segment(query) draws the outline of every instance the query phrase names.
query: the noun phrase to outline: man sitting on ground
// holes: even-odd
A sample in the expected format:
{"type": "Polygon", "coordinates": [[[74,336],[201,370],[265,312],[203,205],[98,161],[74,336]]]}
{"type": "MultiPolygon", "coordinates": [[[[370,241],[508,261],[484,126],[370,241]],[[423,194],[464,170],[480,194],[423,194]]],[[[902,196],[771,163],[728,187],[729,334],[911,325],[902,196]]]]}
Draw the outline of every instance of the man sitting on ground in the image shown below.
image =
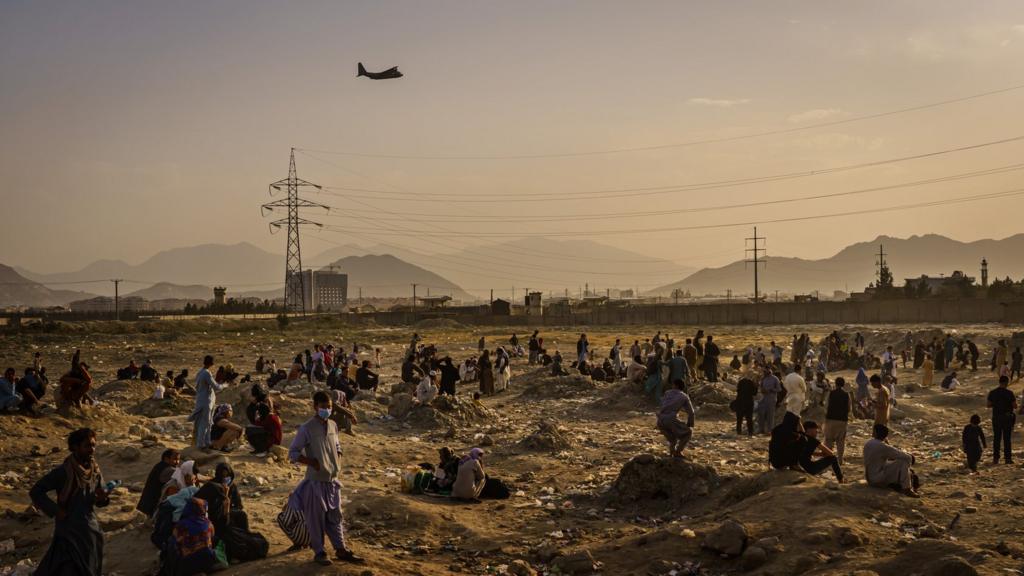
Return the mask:
{"type": "Polygon", "coordinates": [[[152,366],[151,362],[148,358],[139,370],[139,379],[143,381],[156,382],[159,376],[157,370],[152,366]]]}
{"type": "Polygon", "coordinates": [[[180,465],[180,453],[174,449],[168,449],[163,452],[160,460],[151,470],[147,478],[136,509],[148,517],[152,517],[158,506],[163,486],[169,481],[176,468],[180,465]]]}
{"type": "Polygon", "coordinates": [[[41,406],[40,402],[46,391],[46,383],[36,374],[36,369],[32,367],[28,367],[25,371],[23,378],[16,383],[15,388],[17,393],[22,397],[21,408],[22,412],[32,414],[36,413],[41,406]]]}
{"type": "Polygon", "coordinates": [[[357,369],[356,374],[356,381],[360,390],[371,390],[376,391],[379,383],[379,376],[370,369],[370,360],[364,360],[360,368],[357,369]]]}
{"type": "Polygon", "coordinates": [[[802,469],[812,475],[819,475],[826,470],[831,468],[838,482],[844,483],[842,471],[837,458],[834,453],[817,439],[819,431],[817,423],[812,421],[805,421],[804,426],[804,436],[802,450],[798,462],[802,469]],[[812,460],[817,454],[823,457],[817,460],[812,460]]]}
{"type": "Polygon", "coordinates": [[[17,382],[15,375],[16,373],[14,368],[6,368],[3,378],[0,378],[0,411],[10,410],[19,407],[22,402],[22,397],[16,392],[17,382]]]}
{"type": "Polygon", "coordinates": [[[915,460],[913,456],[889,445],[887,441],[889,430],[887,426],[876,423],[873,430],[873,438],[864,444],[863,457],[867,481],[872,486],[895,489],[910,497],[919,497],[915,483],[916,476],[911,468],[915,460]]]}

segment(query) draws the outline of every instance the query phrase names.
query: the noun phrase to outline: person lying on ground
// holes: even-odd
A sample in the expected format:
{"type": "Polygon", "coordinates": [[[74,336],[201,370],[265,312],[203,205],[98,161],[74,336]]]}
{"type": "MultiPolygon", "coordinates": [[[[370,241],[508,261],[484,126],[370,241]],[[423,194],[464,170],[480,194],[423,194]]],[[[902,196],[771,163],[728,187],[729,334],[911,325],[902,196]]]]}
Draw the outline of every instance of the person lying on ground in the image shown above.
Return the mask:
{"type": "Polygon", "coordinates": [[[808,473],[816,476],[831,468],[838,482],[843,483],[844,477],[836,455],[827,447],[818,440],[819,429],[817,423],[808,420],[804,425],[804,436],[802,440],[802,447],[798,462],[802,469],[808,473]],[[821,456],[819,460],[814,460],[814,456],[821,456]]]}
{"type": "Polygon", "coordinates": [[[160,502],[161,490],[170,480],[171,476],[180,464],[180,453],[174,449],[168,449],[163,452],[160,461],[155,464],[148,475],[138,502],[135,509],[149,517],[153,516],[160,502]]]}
{"type": "Polygon", "coordinates": [[[682,378],[677,378],[673,383],[673,388],[665,392],[662,398],[656,422],[657,429],[664,435],[668,442],[670,455],[675,458],[681,458],[683,449],[692,437],[692,431],[695,413],[690,398],[684,391],[685,383],[682,378]],[[686,425],[682,423],[677,417],[680,410],[684,410],[688,416],[686,425]]]}
{"type": "Polygon", "coordinates": [[[873,438],[866,442],[863,449],[863,457],[867,482],[872,486],[895,489],[910,497],[919,497],[915,484],[916,476],[911,467],[916,462],[912,455],[889,445],[887,441],[889,430],[887,426],[880,424],[875,424],[873,431],[873,438]]]}
{"type": "Polygon", "coordinates": [[[214,424],[210,432],[210,448],[224,452],[229,452],[232,450],[231,445],[242,436],[244,429],[239,425],[232,421],[233,409],[231,405],[225,403],[217,406],[214,412],[213,420],[214,424]]]}

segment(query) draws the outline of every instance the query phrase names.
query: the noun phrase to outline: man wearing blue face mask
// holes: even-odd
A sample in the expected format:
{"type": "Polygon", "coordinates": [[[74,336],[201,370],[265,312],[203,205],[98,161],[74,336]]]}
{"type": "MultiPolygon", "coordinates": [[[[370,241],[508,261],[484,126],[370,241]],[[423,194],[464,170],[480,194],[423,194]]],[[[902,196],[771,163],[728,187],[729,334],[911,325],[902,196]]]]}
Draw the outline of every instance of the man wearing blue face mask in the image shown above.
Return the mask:
{"type": "Polygon", "coordinates": [[[289,507],[303,512],[315,562],[324,566],[332,563],[324,548],[324,533],[328,536],[336,552],[335,558],[344,562],[363,563],[364,559],[354,554],[345,544],[338,476],[340,448],[337,425],[330,417],[332,412],[332,403],[326,391],[318,391],[312,396],[316,415],[301,425],[289,449],[289,461],[306,466],[306,475],[289,497],[289,507]]]}

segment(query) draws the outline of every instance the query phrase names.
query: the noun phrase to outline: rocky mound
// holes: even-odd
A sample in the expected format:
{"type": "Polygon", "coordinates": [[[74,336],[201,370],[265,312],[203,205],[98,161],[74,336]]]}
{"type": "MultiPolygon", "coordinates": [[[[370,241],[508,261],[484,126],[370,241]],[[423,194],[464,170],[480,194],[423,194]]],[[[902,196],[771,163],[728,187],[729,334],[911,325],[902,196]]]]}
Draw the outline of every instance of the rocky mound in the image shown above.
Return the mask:
{"type": "Polygon", "coordinates": [[[428,405],[417,405],[411,395],[406,393],[398,393],[391,398],[388,407],[388,414],[393,418],[404,421],[416,427],[429,428],[440,428],[485,422],[494,420],[495,416],[491,410],[476,402],[446,395],[441,395],[436,398],[428,405]]]}
{"type": "Polygon", "coordinates": [[[668,458],[647,454],[642,454],[633,458],[624,465],[612,486],[610,493],[613,500],[625,502],[635,502],[655,500],[667,501],[673,505],[680,505],[708,495],[720,485],[721,480],[715,468],[679,459],[668,458]]]}
{"type": "Polygon", "coordinates": [[[518,444],[525,449],[535,451],[543,451],[556,452],[573,448],[575,445],[574,441],[566,434],[566,429],[554,420],[543,420],[538,425],[538,430],[522,439],[518,444]]]}
{"type": "Polygon", "coordinates": [[[550,368],[539,368],[517,378],[517,384],[522,385],[521,397],[528,398],[565,398],[584,394],[590,395],[597,389],[597,385],[590,377],[574,372],[564,376],[550,376],[550,368]]]}

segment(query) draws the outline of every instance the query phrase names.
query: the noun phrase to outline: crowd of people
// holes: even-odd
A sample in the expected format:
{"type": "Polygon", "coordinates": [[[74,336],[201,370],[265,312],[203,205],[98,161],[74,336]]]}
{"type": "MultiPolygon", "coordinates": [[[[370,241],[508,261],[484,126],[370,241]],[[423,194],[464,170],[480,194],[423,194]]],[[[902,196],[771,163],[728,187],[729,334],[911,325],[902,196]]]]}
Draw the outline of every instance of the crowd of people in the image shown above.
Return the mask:
{"type": "MultiPolygon", "coordinates": [[[[419,404],[430,404],[440,395],[457,396],[459,383],[478,382],[474,397],[501,393],[510,387],[512,358],[525,357],[529,365],[549,366],[554,376],[574,371],[600,381],[627,380],[657,403],[655,428],[667,440],[670,457],[681,458],[693,435],[697,412],[688,392],[699,385],[727,380],[735,384],[736,435],[768,435],[768,464],[774,469],[796,469],[815,476],[829,472],[842,484],[849,422],[856,418],[872,420],[871,436],[863,445],[864,476],[871,486],[896,489],[910,497],[920,496],[914,456],[890,444],[890,412],[895,403],[899,369],[920,369],[922,386],[931,386],[934,370],[946,372],[941,389],[956,390],[956,368],[976,370],[980,351],[971,339],[915,342],[909,333],[900,346],[888,346],[877,356],[868,351],[859,332],[849,340],[835,331],[815,346],[806,334],[793,335],[788,362],[781,345],[749,346],[722,364],[723,352],[712,335],[700,331],[679,343],[667,334],[633,342],[626,351],[620,338],[603,354],[581,333],[577,341],[575,359],[568,367],[557,348],[550,353],[536,330],[523,348],[517,335],[490,351],[481,337],[476,354],[457,363],[414,334],[404,352],[399,377],[419,404]],[[827,378],[836,369],[857,369],[852,390],[843,377],[827,378]],[[823,407],[824,422],[802,418],[807,409],[823,407]]],[[[334,560],[362,563],[344,539],[339,478],[341,448],[339,432],[353,433],[358,420],[350,402],[360,393],[380,390],[381,348],[372,349],[373,360],[359,360],[359,345],[347,350],[319,344],[296,356],[288,370],[278,369],[274,360],[256,359],[256,377],[241,380],[251,384],[244,425],[236,422],[233,405],[216,401],[218,392],[237,382],[239,375],[229,363],[214,370],[214,358],[207,355],[193,380],[186,369],[162,379],[150,361],[118,369],[118,378],[151,382],[169,392],[194,396],[194,408],[189,415],[196,447],[209,453],[232,451],[244,440],[258,457],[283,444],[284,426],[269,390],[303,383],[313,385],[311,417],[299,426],[287,450],[287,459],[307,470],[304,478],[291,492],[277,521],[297,549],[310,548],[315,562],[326,566],[334,560]],[[325,538],[334,550],[333,558],[327,551],[325,538]]],[[[159,550],[162,574],[180,576],[216,571],[230,564],[266,557],[268,541],[250,528],[233,467],[223,461],[208,471],[169,448],[151,470],[135,508],[152,522],[152,542],[159,550]]],[[[34,506],[56,520],[53,541],[40,566],[40,573],[100,574],[104,542],[93,508],[107,506],[116,483],[105,484],[94,456],[97,436],[91,429],[79,429],[68,435],[69,457],[34,485],[30,493],[34,506]]],[[[0,381],[0,409],[38,414],[49,391],[59,411],[92,402],[90,369],[76,349],[69,368],[51,393],[40,353],[19,379],[10,367],[0,381]]],[[[408,482],[413,490],[467,500],[508,495],[503,483],[484,472],[484,451],[478,447],[461,456],[444,446],[437,465],[424,463],[408,482]]],[[[986,398],[991,411],[993,463],[1012,463],[1011,435],[1019,404],[1008,384],[1020,377],[1020,347],[1011,352],[1005,340],[997,341],[990,365],[1000,384],[986,398]]],[[[974,474],[989,445],[977,413],[963,428],[961,441],[967,469],[974,474]]]]}

